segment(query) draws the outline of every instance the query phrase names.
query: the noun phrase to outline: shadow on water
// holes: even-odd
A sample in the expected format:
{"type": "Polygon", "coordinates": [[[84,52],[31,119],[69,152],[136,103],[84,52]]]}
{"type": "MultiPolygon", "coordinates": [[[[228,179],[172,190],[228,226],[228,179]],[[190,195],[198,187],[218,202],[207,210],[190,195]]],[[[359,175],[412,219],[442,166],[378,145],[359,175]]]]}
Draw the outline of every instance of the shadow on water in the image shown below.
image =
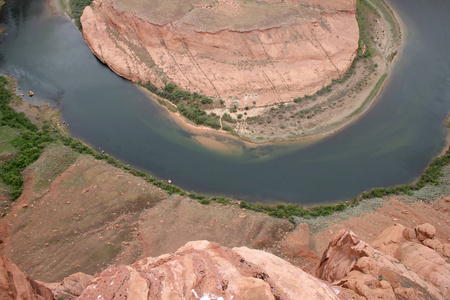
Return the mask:
{"type": "Polygon", "coordinates": [[[431,159],[441,151],[445,144],[446,131],[442,123],[450,107],[450,59],[448,50],[450,46],[450,21],[444,13],[450,11],[450,1],[436,0],[432,6],[420,0],[394,0],[390,1],[408,28],[407,44],[375,106],[362,118],[341,132],[318,142],[252,146],[235,139],[213,134],[187,131],[173,120],[163,108],[148,99],[144,92],[131,83],[117,76],[95,58],[85,44],[75,26],[65,17],[50,14],[44,0],[32,1],[16,1],[6,6],[2,18],[8,27],[0,47],[2,72],[16,77],[21,90],[34,90],[37,96],[26,99],[35,104],[46,102],[60,108],[72,136],[82,139],[96,149],[102,149],[121,160],[153,174],[162,179],[171,179],[173,183],[187,189],[203,193],[228,195],[251,201],[284,201],[310,204],[351,198],[370,188],[411,182],[418,177],[431,159]]]}

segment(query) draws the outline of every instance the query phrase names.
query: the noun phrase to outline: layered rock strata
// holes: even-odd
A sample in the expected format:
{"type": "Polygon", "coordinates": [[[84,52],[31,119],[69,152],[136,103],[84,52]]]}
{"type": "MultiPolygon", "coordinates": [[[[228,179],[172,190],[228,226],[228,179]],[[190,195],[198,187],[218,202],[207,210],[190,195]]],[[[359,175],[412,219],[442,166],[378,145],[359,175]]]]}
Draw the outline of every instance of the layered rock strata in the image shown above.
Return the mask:
{"type": "Polygon", "coordinates": [[[173,253],[154,258],[148,258],[141,260],[130,266],[110,267],[97,276],[87,287],[81,295],[81,299],[98,299],[102,297],[106,299],[115,299],[119,297],[126,299],[259,299],[339,299],[337,290],[277,257],[264,251],[253,250],[244,247],[231,249],[205,241],[188,243],[173,253]]]}
{"type": "MultiPolygon", "coordinates": [[[[130,265],[111,266],[107,268],[93,279],[86,275],[78,273],[67,278],[60,284],[35,283],[34,290],[18,298],[8,298],[7,293],[0,289],[0,299],[71,299],[76,296],[80,299],[143,299],[225,299],[266,300],[310,299],[333,300],[341,299],[339,290],[323,282],[276,256],[260,250],[254,250],[244,247],[231,249],[206,241],[197,241],[188,243],[173,253],[163,255],[153,258],[149,257],[130,265]],[[52,287],[53,293],[46,286],[52,287]],[[38,294],[40,290],[46,291],[38,294]]],[[[6,277],[5,284],[13,289],[22,289],[25,285],[30,290],[28,281],[19,282],[13,278],[12,282],[8,282],[6,277]]],[[[14,274],[26,278],[10,261],[6,268],[0,263],[0,274],[7,272],[13,268],[14,274]]]]}
{"type": "MultiPolygon", "coordinates": [[[[242,247],[230,249],[208,241],[199,241],[189,242],[175,252],[142,259],[130,265],[111,265],[93,277],[82,273],[76,273],[66,278],[60,283],[48,284],[31,280],[8,260],[0,257],[0,299],[74,299],[155,299],[246,299],[271,300],[308,299],[449,299],[449,265],[436,250],[425,245],[427,238],[441,244],[434,236],[435,229],[432,225],[426,224],[410,230],[401,225],[395,225],[386,229],[371,246],[360,239],[351,231],[343,230],[331,241],[320,262],[313,272],[319,279],[292,265],[279,257],[264,251],[242,247]]],[[[444,256],[448,255],[445,249],[439,248],[444,256]]]]}
{"type": "MultiPolygon", "coordinates": [[[[427,236],[422,241],[434,238],[429,236],[436,229],[430,224],[420,226],[414,229],[409,229],[397,224],[388,228],[372,243],[373,247],[361,240],[351,231],[343,230],[332,240],[324,253],[320,262],[316,267],[313,273],[319,278],[334,284],[351,290],[364,299],[450,299],[450,265],[435,249],[428,247],[421,243],[418,237],[423,238],[422,230],[425,230],[427,236]]],[[[435,239],[436,244],[441,243],[435,239]]]]}
{"type": "Polygon", "coordinates": [[[84,38],[94,54],[118,74],[133,81],[151,82],[161,88],[169,81],[184,89],[222,99],[229,106],[261,106],[281,101],[285,102],[306,94],[312,94],[335,79],[343,76],[349,69],[357,52],[359,33],[356,17],[356,0],[325,1],[309,0],[272,1],[212,0],[187,1],[131,0],[94,0],[92,6],[86,7],[81,18],[84,38]]]}

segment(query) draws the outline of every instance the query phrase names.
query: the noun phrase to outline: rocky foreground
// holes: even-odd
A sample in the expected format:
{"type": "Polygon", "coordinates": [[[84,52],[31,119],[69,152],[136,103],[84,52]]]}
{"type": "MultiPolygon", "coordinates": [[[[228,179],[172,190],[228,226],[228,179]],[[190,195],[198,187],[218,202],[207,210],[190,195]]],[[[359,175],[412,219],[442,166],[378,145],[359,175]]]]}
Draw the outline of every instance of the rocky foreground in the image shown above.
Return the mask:
{"type": "Polygon", "coordinates": [[[270,253],[245,247],[229,248],[206,241],[189,242],[173,253],[165,254],[158,257],[148,257],[129,265],[110,266],[94,277],[79,272],[66,278],[60,283],[48,284],[34,281],[26,276],[8,259],[0,258],[0,299],[204,299],[253,299],[257,300],[274,299],[448,299],[450,295],[450,265],[445,259],[450,257],[450,244],[444,244],[435,236],[436,230],[431,224],[423,224],[415,228],[407,228],[401,225],[396,224],[386,229],[371,245],[360,240],[352,231],[342,230],[330,243],[311,275],[301,269],[270,253]]]}
{"type": "Polygon", "coordinates": [[[343,76],[350,67],[358,49],[359,31],[356,19],[356,0],[327,1],[307,0],[272,1],[212,0],[189,1],[127,0],[94,0],[92,5],[85,8],[81,21],[85,40],[95,55],[118,74],[135,82],[151,82],[161,88],[168,82],[172,82],[183,89],[222,99],[228,107],[264,106],[282,101],[286,102],[307,94],[312,94],[335,79],[343,76]]]}

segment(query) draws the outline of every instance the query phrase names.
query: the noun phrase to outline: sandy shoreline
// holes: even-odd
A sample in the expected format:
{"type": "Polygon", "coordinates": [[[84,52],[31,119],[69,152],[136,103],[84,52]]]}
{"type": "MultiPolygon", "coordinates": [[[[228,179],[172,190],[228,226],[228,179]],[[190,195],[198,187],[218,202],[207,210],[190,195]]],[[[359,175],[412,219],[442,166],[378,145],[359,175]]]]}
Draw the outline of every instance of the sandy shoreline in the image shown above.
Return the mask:
{"type": "MultiPolygon", "coordinates": [[[[187,120],[178,113],[172,111],[166,107],[171,118],[181,127],[185,130],[193,134],[193,139],[210,149],[230,153],[237,149],[230,150],[228,145],[221,142],[212,136],[229,139],[243,143],[247,147],[253,148],[262,145],[272,144],[301,143],[307,143],[314,142],[337,133],[362,117],[372,108],[390,77],[391,72],[400,56],[404,47],[407,31],[402,21],[393,9],[385,2],[384,2],[391,13],[396,24],[396,32],[398,40],[394,41],[392,36],[389,37],[389,48],[385,50],[384,57],[375,57],[374,61],[382,62],[384,66],[377,69],[378,74],[373,80],[350,101],[361,104],[349,114],[348,110],[343,112],[339,117],[335,117],[338,121],[324,124],[316,128],[309,133],[304,135],[292,137],[281,137],[277,136],[260,141],[255,138],[251,138],[247,135],[238,132],[238,136],[233,135],[226,131],[213,129],[209,127],[196,125],[187,120]],[[387,74],[380,86],[379,81],[383,74],[387,74]],[[389,55],[394,56],[389,61],[389,55]],[[376,94],[372,93],[377,88],[376,94]]],[[[142,91],[154,101],[157,101],[158,96],[144,88],[140,87],[142,91]]],[[[390,28],[391,24],[383,16],[383,28],[390,28]]],[[[344,92],[337,87],[336,92],[344,92]]],[[[251,110],[247,112],[252,117],[251,110]]],[[[353,74],[350,78],[358,76],[353,74]]],[[[238,111],[237,114],[242,112],[238,111]]]]}
{"type": "MultiPolygon", "coordinates": [[[[194,124],[176,112],[171,111],[167,106],[159,104],[156,99],[160,98],[159,96],[152,93],[144,87],[136,84],[137,87],[152,100],[156,102],[167,111],[168,115],[171,119],[173,121],[184,130],[192,134],[192,139],[207,148],[221,153],[231,155],[231,154],[238,155],[243,153],[243,148],[249,149],[267,145],[277,145],[308,144],[313,143],[327,136],[337,133],[338,132],[330,132],[325,135],[307,136],[294,140],[281,140],[270,142],[264,142],[256,143],[242,138],[242,137],[231,134],[227,131],[213,129],[209,127],[194,124]]],[[[168,101],[162,98],[164,101],[168,101]]]]}

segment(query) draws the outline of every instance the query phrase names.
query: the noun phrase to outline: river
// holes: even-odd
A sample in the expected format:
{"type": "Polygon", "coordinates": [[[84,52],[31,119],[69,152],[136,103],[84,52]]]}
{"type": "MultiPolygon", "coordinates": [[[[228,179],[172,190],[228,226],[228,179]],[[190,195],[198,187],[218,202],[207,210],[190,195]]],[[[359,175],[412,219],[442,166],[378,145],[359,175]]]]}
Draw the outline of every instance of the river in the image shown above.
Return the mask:
{"type": "Polygon", "coordinates": [[[34,90],[35,96],[26,100],[34,104],[48,103],[60,109],[72,136],[81,139],[96,149],[101,149],[120,160],[190,191],[209,194],[230,196],[250,201],[272,202],[281,201],[304,204],[321,203],[350,199],[371,188],[410,183],[419,177],[426,166],[445,146],[447,133],[443,122],[450,108],[450,19],[450,0],[392,0],[388,2],[399,15],[408,31],[405,45],[379,98],[367,114],[339,133],[314,143],[296,143],[250,147],[231,138],[226,141],[242,151],[232,154],[225,154],[205,148],[192,139],[192,134],[176,124],[166,111],[149,98],[136,86],[116,75],[94,57],[85,44],[79,31],[65,15],[51,13],[45,0],[8,0],[0,17],[5,28],[0,45],[0,72],[15,77],[22,92],[34,90]]]}

